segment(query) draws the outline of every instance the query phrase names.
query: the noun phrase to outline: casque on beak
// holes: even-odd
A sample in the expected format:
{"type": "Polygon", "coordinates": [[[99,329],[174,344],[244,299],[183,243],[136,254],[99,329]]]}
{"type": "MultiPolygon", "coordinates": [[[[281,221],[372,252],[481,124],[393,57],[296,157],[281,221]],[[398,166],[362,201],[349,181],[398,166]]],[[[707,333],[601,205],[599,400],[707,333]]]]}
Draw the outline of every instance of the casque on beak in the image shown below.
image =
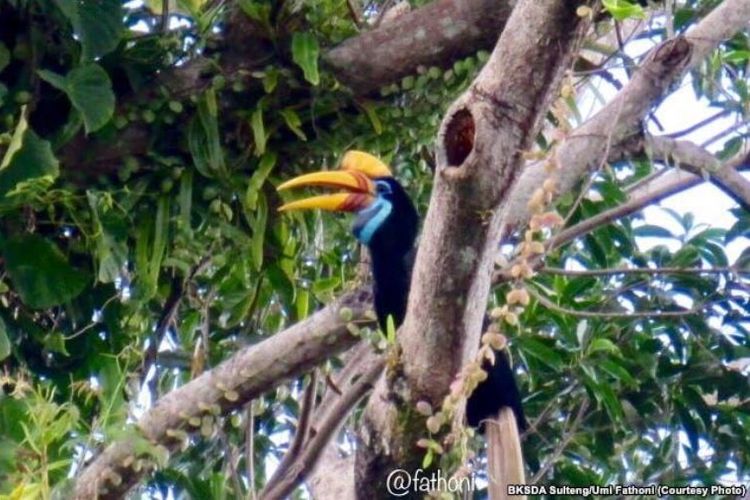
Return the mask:
{"type": "Polygon", "coordinates": [[[342,189],[346,191],[312,197],[290,202],[281,206],[278,211],[284,211],[306,209],[319,209],[331,211],[340,211],[357,212],[369,206],[375,199],[376,195],[374,178],[391,176],[390,169],[381,161],[375,157],[366,153],[358,151],[348,151],[342,160],[341,170],[333,171],[323,171],[301,175],[283,183],[277,189],[278,191],[302,187],[324,187],[337,189],[342,189]]]}

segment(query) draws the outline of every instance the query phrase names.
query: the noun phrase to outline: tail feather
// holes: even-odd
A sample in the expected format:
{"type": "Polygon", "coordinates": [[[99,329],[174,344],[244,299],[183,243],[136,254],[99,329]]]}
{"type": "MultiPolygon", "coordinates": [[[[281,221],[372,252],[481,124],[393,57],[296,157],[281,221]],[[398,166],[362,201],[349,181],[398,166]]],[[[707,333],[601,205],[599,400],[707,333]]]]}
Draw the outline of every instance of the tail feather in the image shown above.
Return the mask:
{"type": "Polygon", "coordinates": [[[508,486],[525,484],[524,464],[517,421],[513,410],[508,407],[502,407],[495,418],[487,419],[484,426],[487,445],[487,473],[489,481],[488,491],[490,500],[526,499],[526,496],[508,495],[508,486]]]}

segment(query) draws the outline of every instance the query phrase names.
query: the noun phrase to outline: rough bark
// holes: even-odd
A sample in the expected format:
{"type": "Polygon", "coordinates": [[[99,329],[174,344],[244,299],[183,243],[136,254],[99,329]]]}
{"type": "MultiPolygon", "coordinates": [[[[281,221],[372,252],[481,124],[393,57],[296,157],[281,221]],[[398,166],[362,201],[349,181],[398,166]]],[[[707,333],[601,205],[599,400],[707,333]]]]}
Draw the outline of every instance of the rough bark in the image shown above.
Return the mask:
{"type": "Polygon", "coordinates": [[[415,265],[407,316],[398,334],[398,341],[402,352],[400,373],[393,373],[378,385],[367,409],[357,456],[357,494],[359,498],[383,498],[386,475],[395,468],[415,469],[423,455],[415,445],[417,439],[427,434],[422,418],[403,408],[423,399],[438,409],[461,367],[475,355],[490,285],[490,273],[500,230],[499,208],[518,176],[523,152],[530,147],[564,70],[568,68],[587,22],[574,12],[579,3],[560,0],[519,1],[488,62],[466,93],[454,103],[444,119],[438,139],[437,170],[431,200],[415,265]]]}
{"type": "Polygon", "coordinates": [[[668,159],[677,168],[682,168],[697,176],[710,179],[713,183],[745,208],[750,210],[750,182],[737,171],[736,167],[746,160],[743,153],[733,162],[729,162],[724,165],[712,154],[698,145],[689,141],[677,141],[664,137],[653,137],[648,140],[652,154],[660,155],[668,159]]]}
{"type": "Polygon", "coordinates": [[[451,64],[455,60],[472,54],[481,49],[489,49],[493,46],[509,15],[515,0],[437,0],[400,17],[393,22],[347,40],[328,52],[324,58],[338,79],[358,94],[365,94],[413,73],[417,67],[435,65],[443,67],[451,64]]]}
{"type": "MultiPolygon", "coordinates": [[[[198,430],[190,422],[190,418],[214,415],[224,415],[290,379],[301,374],[330,357],[352,346],[359,339],[351,334],[347,326],[351,321],[363,319],[371,306],[370,292],[357,290],[344,296],[340,300],[289,328],[255,345],[247,347],[211,370],[161,398],[137,421],[137,431],[148,441],[174,449],[181,444],[180,433],[198,430]]],[[[141,479],[148,467],[143,467],[142,456],[137,456],[135,439],[123,439],[112,443],[78,474],[73,497],[80,500],[96,498],[120,498],[141,479]]]]}

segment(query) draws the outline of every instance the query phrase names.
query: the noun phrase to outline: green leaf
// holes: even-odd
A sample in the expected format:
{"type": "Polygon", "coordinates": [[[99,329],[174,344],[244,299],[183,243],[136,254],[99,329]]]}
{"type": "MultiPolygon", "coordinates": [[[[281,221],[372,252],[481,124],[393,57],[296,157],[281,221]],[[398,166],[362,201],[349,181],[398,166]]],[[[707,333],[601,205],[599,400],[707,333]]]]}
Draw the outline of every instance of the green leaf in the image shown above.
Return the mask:
{"type": "Polygon", "coordinates": [[[276,264],[271,264],[266,270],[269,281],[275,292],[277,292],[285,303],[290,304],[294,302],[295,287],[288,275],[276,264]]]}
{"type": "Polygon", "coordinates": [[[213,89],[208,89],[198,103],[198,112],[190,124],[188,131],[188,145],[196,168],[205,177],[213,177],[218,173],[223,173],[225,167],[223,150],[221,144],[217,116],[216,96],[213,89]]]}
{"type": "MultiPolygon", "coordinates": [[[[750,50],[732,50],[726,52],[723,56],[724,60],[728,62],[736,63],[740,64],[744,63],[750,59],[750,50]]],[[[0,65],[1,68],[1,62],[0,65]]]]}
{"type": "Polygon", "coordinates": [[[294,109],[290,108],[286,108],[282,110],[281,109],[280,113],[284,119],[287,126],[293,133],[303,141],[308,140],[301,128],[301,121],[298,115],[294,109]]]}
{"type": "Polygon", "coordinates": [[[298,321],[304,319],[309,315],[310,299],[310,292],[306,289],[299,288],[298,291],[296,301],[296,313],[298,321]]]}
{"type": "Polygon", "coordinates": [[[359,102],[360,106],[365,112],[368,118],[371,123],[376,134],[379,135],[383,132],[383,128],[382,123],[379,118],[377,114],[375,105],[370,102],[359,102]]]}
{"type": "Polygon", "coordinates": [[[638,387],[638,381],[632,377],[626,369],[619,364],[609,359],[596,360],[597,367],[616,379],[621,381],[631,387],[638,387]]]}
{"type": "Polygon", "coordinates": [[[541,341],[533,338],[522,338],[520,345],[523,350],[543,363],[556,371],[558,371],[562,369],[564,363],[562,357],[553,349],[541,341]]]}
{"type": "Polygon", "coordinates": [[[260,23],[265,27],[270,27],[271,4],[255,0],[239,0],[238,4],[239,4],[241,10],[250,18],[260,23]]]}
{"type": "Polygon", "coordinates": [[[87,194],[89,205],[92,211],[92,218],[96,231],[94,237],[96,244],[96,256],[98,260],[98,281],[105,283],[112,283],[118,278],[127,261],[128,256],[127,237],[127,223],[110,210],[109,206],[103,199],[107,195],[100,195],[89,190],[87,194]]]}
{"type": "Polygon", "coordinates": [[[89,281],[89,277],[84,273],[72,267],[62,253],[54,244],[40,236],[32,234],[11,239],[6,242],[4,250],[4,256],[8,273],[23,302],[31,308],[42,309],[62,304],[71,300],[81,293],[89,281]]]}
{"type": "Polygon", "coordinates": [[[389,345],[395,345],[396,341],[396,329],[394,320],[393,316],[389,314],[387,318],[386,325],[386,338],[389,345]]]}
{"type": "Polygon", "coordinates": [[[640,237],[649,237],[668,238],[672,238],[675,236],[669,230],[663,227],[649,224],[647,224],[634,228],[633,232],[635,236],[640,237]]]}
{"type": "Polygon", "coordinates": [[[271,94],[276,87],[278,83],[279,72],[274,69],[266,71],[262,79],[262,82],[265,93],[271,94]]]}
{"type": "Polygon", "coordinates": [[[303,71],[305,79],[313,85],[319,85],[318,59],[319,55],[319,46],[317,40],[312,34],[305,32],[302,33],[298,32],[293,35],[292,44],[292,56],[293,60],[303,71]]]}
{"type": "Polygon", "coordinates": [[[595,395],[598,401],[602,403],[610,417],[615,422],[620,422],[624,417],[624,413],[621,401],[616,395],[612,388],[607,383],[601,383],[596,385],[595,395]]]}
{"type": "Polygon", "coordinates": [[[166,248],[169,223],[170,197],[163,196],[158,202],[155,220],[147,220],[137,228],[135,259],[138,283],[139,284],[138,293],[139,299],[148,300],[156,294],[160,271],[166,248]]]}
{"type": "Polygon", "coordinates": [[[53,153],[49,142],[40,138],[31,130],[25,130],[25,125],[18,124],[16,132],[22,127],[25,131],[18,137],[15,133],[5,159],[9,159],[8,164],[0,168],[0,199],[9,195],[23,183],[27,183],[39,179],[45,179],[52,181],[57,178],[59,171],[59,163],[53,153]],[[11,154],[10,148],[15,149],[11,154]]]}
{"type": "Polygon", "coordinates": [[[193,171],[187,171],[181,176],[179,197],[178,195],[178,201],[180,209],[180,219],[184,228],[189,229],[191,225],[192,202],[193,188],[193,171]]]}
{"type": "Polygon", "coordinates": [[[118,45],[122,37],[124,16],[123,3],[119,0],[89,0],[85,1],[73,0],[54,0],[71,23],[76,35],[82,46],[82,61],[94,60],[114,50],[118,45]]]}
{"type": "Polygon", "coordinates": [[[253,232],[250,249],[255,270],[260,271],[262,267],[264,258],[264,245],[268,211],[266,199],[262,192],[257,198],[257,209],[254,217],[249,221],[253,232]]]}
{"type": "Polygon", "coordinates": [[[614,354],[620,354],[620,350],[618,346],[608,339],[604,338],[597,338],[592,340],[588,348],[588,354],[602,351],[607,352],[614,354]]]}
{"type": "Polygon", "coordinates": [[[170,197],[164,196],[159,199],[157,207],[156,219],[152,255],[150,265],[150,271],[153,281],[157,282],[159,273],[161,269],[162,260],[165,254],[168,238],[170,206],[170,197]]]}
{"type": "Polygon", "coordinates": [[[277,156],[275,153],[271,152],[263,155],[257,168],[249,180],[245,196],[245,206],[247,211],[254,211],[256,208],[258,195],[270,172],[276,164],[277,156]]]}
{"type": "Polygon", "coordinates": [[[2,361],[8,357],[11,353],[11,344],[7,334],[7,330],[4,321],[0,317],[0,361],[2,361]]]}
{"type": "Polygon", "coordinates": [[[670,265],[674,267],[682,267],[686,268],[700,265],[700,253],[694,246],[685,246],[675,253],[670,262],[670,265]]]}
{"type": "Polygon", "coordinates": [[[38,70],[39,76],[53,86],[66,93],[72,104],[82,115],[87,134],[100,129],[110,120],[114,112],[115,102],[115,97],[109,76],[103,68],[97,64],[92,63],[73,69],[64,77],[47,70],[38,70]]]}
{"type": "Polygon", "coordinates": [[[333,276],[335,277],[321,278],[315,281],[312,285],[312,290],[315,295],[325,294],[326,293],[331,292],[341,284],[341,278],[333,276]]]}
{"type": "Polygon", "coordinates": [[[64,335],[60,332],[54,332],[45,336],[43,342],[44,347],[49,351],[59,353],[69,357],[69,353],[65,346],[65,339],[64,335]]]}
{"type": "Polygon", "coordinates": [[[0,170],[5,169],[10,163],[14,155],[22,148],[25,133],[28,128],[28,123],[25,116],[26,107],[24,105],[21,109],[21,114],[18,122],[16,126],[9,145],[3,157],[2,163],[0,163],[0,170]]]}
{"type": "Polygon", "coordinates": [[[612,16],[616,21],[622,21],[629,18],[638,19],[645,19],[646,17],[644,10],[641,6],[625,0],[601,0],[604,7],[612,16]]]}
{"type": "Polygon", "coordinates": [[[251,114],[250,124],[252,129],[255,146],[255,155],[260,156],[265,153],[266,143],[266,137],[263,119],[263,112],[261,107],[259,107],[251,114]]]}

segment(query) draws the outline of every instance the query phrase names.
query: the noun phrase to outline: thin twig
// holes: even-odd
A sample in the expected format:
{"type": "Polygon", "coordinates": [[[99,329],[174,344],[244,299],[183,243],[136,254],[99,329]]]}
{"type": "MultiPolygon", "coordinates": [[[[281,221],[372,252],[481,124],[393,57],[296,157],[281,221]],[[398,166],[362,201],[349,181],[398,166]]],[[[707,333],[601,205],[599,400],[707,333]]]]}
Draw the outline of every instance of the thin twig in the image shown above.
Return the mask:
{"type": "Polygon", "coordinates": [[[285,475],[276,483],[269,482],[261,495],[261,500],[279,500],[288,497],[314,467],[320,455],[343,422],[345,417],[362,397],[370,390],[382,371],[385,359],[381,356],[371,358],[362,375],[329,407],[320,420],[320,425],[316,427],[316,432],[306,444],[303,451],[289,468],[285,475]]]}
{"type": "Polygon", "coordinates": [[[666,137],[673,138],[678,138],[691,133],[705,126],[718,119],[731,113],[730,109],[723,109],[718,112],[710,116],[691,126],[681,130],[672,133],[666,134],[666,137]]]}
{"type": "Polygon", "coordinates": [[[358,10],[354,4],[354,0],[347,0],[347,5],[349,13],[353,21],[358,28],[361,28],[363,24],[362,19],[358,10]]]}
{"type": "Polygon", "coordinates": [[[292,441],[287,451],[273,475],[269,480],[267,484],[274,484],[281,481],[299,455],[310,434],[311,413],[314,406],[316,393],[317,379],[316,370],[310,373],[310,380],[305,390],[304,394],[296,431],[292,441]]]}
{"type": "Polygon", "coordinates": [[[255,434],[254,427],[255,421],[251,400],[246,406],[246,417],[247,421],[245,435],[245,459],[246,473],[248,480],[248,500],[256,500],[257,496],[255,485],[255,474],[254,451],[255,434]]]}
{"type": "Polygon", "coordinates": [[[529,481],[529,484],[536,484],[547,472],[559,458],[575,436],[575,434],[582,421],[589,404],[588,398],[584,400],[580,407],[574,420],[566,430],[562,440],[561,441],[550,458],[529,481]]]}
{"type": "Polygon", "coordinates": [[[673,267],[651,268],[618,268],[598,269],[574,270],[552,267],[542,267],[539,272],[544,273],[569,276],[577,277],[584,276],[602,276],[632,274],[727,274],[731,273],[746,274],[750,273],[750,271],[736,269],[730,266],[725,267],[707,268],[685,268],[673,267]]]}
{"type": "Polygon", "coordinates": [[[162,0],[162,6],[161,21],[159,30],[162,34],[166,33],[168,29],[169,13],[169,0],[162,0]]]}
{"type": "MultiPolygon", "coordinates": [[[[626,194],[629,194],[640,189],[644,186],[648,185],[671,170],[670,168],[661,168],[653,171],[647,175],[639,179],[624,187],[623,190],[626,194]]],[[[662,159],[659,163],[667,164],[667,159],[662,159]]],[[[652,164],[656,162],[652,162],[652,164]]]]}
{"type": "Polygon", "coordinates": [[[377,16],[373,24],[373,28],[377,28],[380,24],[385,14],[390,8],[394,1],[395,0],[385,0],[381,6],[377,16]]]}
{"type": "Polygon", "coordinates": [[[165,335],[167,330],[175,321],[179,307],[184,297],[187,285],[196,275],[203,271],[210,261],[210,257],[202,257],[200,262],[195,265],[187,277],[183,279],[173,278],[171,292],[165,303],[162,313],[157,322],[156,327],[150,339],[150,343],[144,354],[140,368],[136,371],[135,375],[143,381],[146,377],[151,366],[155,363],[158,356],[158,350],[165,335]]]}
{"type": "Polygon", "coordinates": [[[699,307],[678,311],[643,311],[621,312],[605,312],[576,310],[558,305],[553,302],[539,293],[531,287],[526,287],[531,296],[547,308],[560,313],[577,317],[610,319],[617,318],[653,318],[676,317],[681,317],[698,314],[702,313],[704,307],[699,307]]]}
{"type": "Polygon", "coordinates": [[[230,444],[225,436],[223,440],[228,448],[229,450],[229,462],[230,476],[232,479],[233,486],[235,490],[235,497],[239,499],[242,492],[242,487],[238,472],[239,460],[239,456],[236,445],[230,444]]]}
{"type": "Polygon", "coordinates": [[[747,125],[747,123],[744,124],[731,126],[720,132],[716,134],[699,145],[704,148],[705,148],[718,141],[722,139],[726,136],[736,132],[739,132],[739,128],[743,125],[747,125]]]}
{"type": "MultiPolygon", "coordinates": [[[[73,339],[77,337],[99,324],[102,321],[92,321],[88,324],[77,331],[66,337],[64,337],[64,340],[68,341],[73,339]]],[[[114,300],[120,297],[119,292],[114,295],[105,301],[99,310],[102,314],[108,305],[114,300]]]]}

